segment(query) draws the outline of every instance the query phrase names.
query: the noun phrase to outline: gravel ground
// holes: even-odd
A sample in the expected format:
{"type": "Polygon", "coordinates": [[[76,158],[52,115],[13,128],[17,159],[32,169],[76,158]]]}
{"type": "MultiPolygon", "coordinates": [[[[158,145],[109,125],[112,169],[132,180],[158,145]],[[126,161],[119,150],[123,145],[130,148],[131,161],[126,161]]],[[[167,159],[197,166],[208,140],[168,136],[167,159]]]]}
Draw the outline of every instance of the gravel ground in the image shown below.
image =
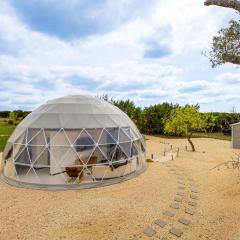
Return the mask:
{"type": "MultiPolygon", "coordinates": [[[[130,239],[134,237],[142,239],[148,239],[142,232],[148,226],[153,226],[157,234],[150,239],[161,239],[164,235],[169,239],[177,239],[169,233],[169,227],[177,225],[182,228],[184,233],[181,239],[208,239],[215,240],[240,239],[240,179],[237,172],[223,167],[210,170],[216,165],[231,159],[234,151],[230,147],[230,143],[226,141],[207,139],[193,139],[196,145],[197,153],[180,150],[180,156],[175,160],[164,164],[156,163],[149,163],[147,171],[135,178],[122,183],[96,189],[61,191],[46,191],[17,188],[0,182],[0,240],[19,239],[23,240],[58,239],[84,240],[105,239],[130,239]],[[195,184],[199,190],[199,199],[195,213],[191,218],[191,225],[182,227],[176,220],[180,217],[185,217],[183,209],[184,204],[189,200],[188,194],[181,205],[181,209],[172,210],[176,215],[170,219],[163,217],[163,211],[168,210],[176,194],[178,185],[178,175],[171,171],[171,167],[183,170],[186,180],[186,184],[189,184],[187,178],[193,178],[195,184]],[[167,222],[167,226],[163,230],[153,225],[154,220],[161,218],[167,222]]],[[[182,149],[187,144],[185,139],[162,139],[154,137],[148,137],[147,146],[147,154],[160,154],[167,145],[162,142],[166,142],[182,149]]]]}

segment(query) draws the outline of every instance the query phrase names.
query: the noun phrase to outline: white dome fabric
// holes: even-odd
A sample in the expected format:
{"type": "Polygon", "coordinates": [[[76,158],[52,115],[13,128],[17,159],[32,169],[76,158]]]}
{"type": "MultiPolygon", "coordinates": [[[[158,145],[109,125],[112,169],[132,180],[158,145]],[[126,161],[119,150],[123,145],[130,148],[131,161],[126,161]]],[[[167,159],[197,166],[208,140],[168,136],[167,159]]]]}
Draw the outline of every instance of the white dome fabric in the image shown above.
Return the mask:
{"type": "Polygon", "coordinates": [[[11,184],[36,188],[83,188],[109,184],[127,179],[140,173],[146,168],[145,155],[145,141],[135,125],[125,113],[110,103],[96,97],[88,96],[69,96],[49,101],[35,110],[24,119],[18,126],[10,138],[3,154],[3,167],[2,177],[11,184]]]}

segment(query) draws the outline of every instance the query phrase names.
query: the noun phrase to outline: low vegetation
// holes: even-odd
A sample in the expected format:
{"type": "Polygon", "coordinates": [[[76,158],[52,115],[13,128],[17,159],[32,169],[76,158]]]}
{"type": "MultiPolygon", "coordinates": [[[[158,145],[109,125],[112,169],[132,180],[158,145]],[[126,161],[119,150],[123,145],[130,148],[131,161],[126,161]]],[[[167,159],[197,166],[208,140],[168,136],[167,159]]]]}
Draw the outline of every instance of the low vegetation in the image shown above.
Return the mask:
{"type": "MultiPolygon", "coordinates": [[[[134,102],[130,100],[118,100],[110,99],[106,94],[100,98],[102,98],[114,104],[126,113],[130,117],[143,134],[162,136],[163,137],[187,137],[191,146],[191,139],[198,137],[208,137],[226,140],[230,140],[231,130],[230,125],[240,121],[240,113],[220,113],[216,112],[208,113],[199,113],[199,105],[191,105],[181,106],[178,104],[168,103],[166,102],[153,105],[143,108],[136,106],[134,102]],[[200,126],[196,126],[195,118],[189,117],[188,119],[185,111],[197,113],[197,121],[200,126]]],[[[30,112],[18,110],[16,111],[0,111],[0,151],[2,151],[8,138],[15,128],[18,123],[30,113],[30,112]]],[[[191,149],[194,150],[194,145],[191,149]]]]}

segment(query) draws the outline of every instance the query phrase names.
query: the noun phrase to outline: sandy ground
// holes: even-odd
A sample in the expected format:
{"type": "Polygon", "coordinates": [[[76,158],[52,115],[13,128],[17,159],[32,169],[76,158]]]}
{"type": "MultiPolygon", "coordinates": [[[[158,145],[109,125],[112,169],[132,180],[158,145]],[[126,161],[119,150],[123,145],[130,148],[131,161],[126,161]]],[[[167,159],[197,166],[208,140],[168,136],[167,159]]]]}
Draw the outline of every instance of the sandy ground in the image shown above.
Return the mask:
{"type": "Polygon", "coordinates": [[[187,140],[161,139],[148,136],[147,147],[147,153],[162,154],[164,148],[170,147],[165,142],[181,149],[179,157],[175,160],[167,163],[149,163],[148,170],[136,178],[122,183],[96,189],[63,191],[45,191],[16,188],[0,182],[0,240],[22,239],[20,240],[65,239],[77,240],[112,239],[150,239],[142,233],[148,225],[158,232],[151,239],[177,239],[169,233],[170,226],[174,226],[182,229],[184,233],[181,239],[188,239],[234,240],[240,239],[240,177],[237,172],[223,167],[210,170],[215,166],[230,159],[234,152],[230,147],[230,143],[226,141],[207,139],[193,139],[198,151],[194,153],[183,150],[187,140]],[[194,216],[183,213],[188,202],[190,194],[190,189],[186,188],[183,202],[180,209],[172,209],[168,206],[173,200],[177,191],[179,176],[171,169],[177,169],[177,173],[183,171],[184,180],[187,187],[193,180],[199,191],[199,199],[194,216]],[[167,226],[163,229],[154,224],[154,220],[161,218],[167,222],[167,226]],[[177,222],[179,217],[187,217],[191,222],[189,226],[185,226],[177,222]],[[168,218],[162,214],[166,210],[171,210],[176,215],[172,218],[168,218]]]}

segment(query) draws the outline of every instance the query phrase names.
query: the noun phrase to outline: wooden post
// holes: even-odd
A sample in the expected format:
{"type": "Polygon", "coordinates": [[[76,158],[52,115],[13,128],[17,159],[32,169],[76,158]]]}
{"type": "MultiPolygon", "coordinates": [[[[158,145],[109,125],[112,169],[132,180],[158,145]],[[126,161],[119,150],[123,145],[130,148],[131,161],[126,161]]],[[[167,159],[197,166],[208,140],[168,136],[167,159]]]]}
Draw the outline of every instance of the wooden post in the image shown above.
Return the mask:
{"type": "Polygon", "coordinates": [[[151,154],[151,158],[153,159],[153,154],[151,154]]]}
{"type": "Polygon", "coordinates": [[[185,146],[185,150],[187,151],[187,146],[185,146]]]}
{"type": "Polygon", "coordinates": [[[170,156],[172,156],[172,160],[174,160],[173,157],[173,155],[170,156]]]}

